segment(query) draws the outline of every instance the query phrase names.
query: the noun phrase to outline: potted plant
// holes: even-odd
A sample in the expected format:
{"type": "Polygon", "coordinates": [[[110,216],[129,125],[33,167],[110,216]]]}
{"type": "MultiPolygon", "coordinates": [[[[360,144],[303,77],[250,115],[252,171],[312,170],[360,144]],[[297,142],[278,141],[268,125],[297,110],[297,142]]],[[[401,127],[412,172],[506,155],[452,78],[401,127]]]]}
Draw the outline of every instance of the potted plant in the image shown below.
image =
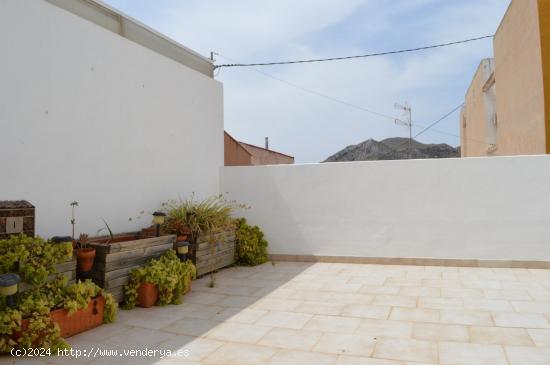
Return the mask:
{"type": "Polygon", "coordinates": [[[96,249],[88,246],[88,234],[80,234],[78,242],[78,247],[76,251],[77,259],[77,268],[78,272],[83,273],[87,273],[92,269],[94,260],[96,253],[96,249]]]}
{"type": "Polygon", "coordinates": [[[125,286],[125,300],[123,306],[126,309],[130,309],[137,305],[148,308],[156,304],[160,305],[175,304],[181,303],[181,296],[189,291],[191,284],[191,280],[196,277],[196,270],[191,261],[182,262],[177,256],[175,250],[170,250],[158,259],[152,259],[144,266],[133,270],[130,275],[130,280],[125,286]]]}

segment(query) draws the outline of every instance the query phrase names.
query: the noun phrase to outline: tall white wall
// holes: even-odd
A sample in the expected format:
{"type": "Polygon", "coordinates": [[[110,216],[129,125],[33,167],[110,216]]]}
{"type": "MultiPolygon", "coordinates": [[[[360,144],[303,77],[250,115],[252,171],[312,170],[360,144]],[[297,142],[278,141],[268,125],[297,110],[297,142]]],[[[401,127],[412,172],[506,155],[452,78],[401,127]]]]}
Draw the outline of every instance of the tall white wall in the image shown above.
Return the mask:
{"type": "Polygon", "coordinates": [[[224,167],[221,176],[221,189],[231,197],[252,207],[243,213],[250,222],[259,225],[264,231],[270,244],[269,251],[274,254],[331,256],[430,258],[544,260],[550,260],[550,156],[511,157],[342,163],[245,167],[224,167]]]}
{"type": "Polygon", "coordinates": [[[105,218],[116,232],[140,228],[150,223],[150,217],[129,223],[128,218],[136,215],[142,210],[152,211],[167,199],[187,196],[194,190],[199,197],[219,193],[219,170],[223,163],[223,93],[221,84],[203,75],[42,0],[1,0],[0,5],[0,44],[2,48],[0,60],[0,200],[27,199],[37,207],[37,233],[46,236],[70,233],[70,201],[77,200],[80,204],[77,213],[77,230],[93,234],[102,226],[100,218],[105,218]]]}

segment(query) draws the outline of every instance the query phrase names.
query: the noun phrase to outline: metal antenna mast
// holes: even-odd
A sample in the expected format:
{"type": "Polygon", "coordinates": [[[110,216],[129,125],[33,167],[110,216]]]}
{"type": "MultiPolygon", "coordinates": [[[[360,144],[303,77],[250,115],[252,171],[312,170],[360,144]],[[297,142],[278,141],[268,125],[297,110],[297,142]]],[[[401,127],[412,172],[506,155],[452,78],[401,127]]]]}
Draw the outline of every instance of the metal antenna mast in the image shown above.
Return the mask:
{"type": "Polygon", "coordinates": [[[399,119],[395,119],[395,124],[403,125],[408,127],[409,129],[409,159],[413,158],[412,157],[412,106],[407,102],[405,102],[404,105],[398,104],[400,103],[395,103],[394,106],[396,109],[403,110],[403,116],[405,120],[399,119]]]}

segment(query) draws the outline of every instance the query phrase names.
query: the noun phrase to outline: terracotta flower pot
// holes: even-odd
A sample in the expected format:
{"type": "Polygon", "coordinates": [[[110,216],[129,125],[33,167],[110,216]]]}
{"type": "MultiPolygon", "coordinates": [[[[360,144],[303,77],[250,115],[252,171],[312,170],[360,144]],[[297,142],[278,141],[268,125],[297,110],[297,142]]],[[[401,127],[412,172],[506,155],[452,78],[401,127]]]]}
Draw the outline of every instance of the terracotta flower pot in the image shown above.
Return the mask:
{"type": "Polygon", "coordinates": [[[154,284],[150,283],[142,283],[138,289],[138,293],[137,302],[140,307],[149,308],[155,305],[158,299],[158,290],[154,284]]]}
{"type": "Polygon", "coordinates": [[[82,248],[77,250],[77,268],[78,272],[88,272],[92,269],[94,260],[96,253],[95,248],[82,248]]]}

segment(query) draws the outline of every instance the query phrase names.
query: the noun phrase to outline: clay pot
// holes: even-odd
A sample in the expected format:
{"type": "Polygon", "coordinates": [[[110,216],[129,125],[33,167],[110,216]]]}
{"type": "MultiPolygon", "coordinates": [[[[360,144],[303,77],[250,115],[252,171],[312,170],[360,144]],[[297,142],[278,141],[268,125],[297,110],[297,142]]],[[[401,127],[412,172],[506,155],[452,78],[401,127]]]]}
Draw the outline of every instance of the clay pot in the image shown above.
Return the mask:
{"type": "Polygon", "coordinates": [[[187,241],[189,236],[188,234],[181,234],[183,235],[178,235],[176,241],[176,242],[187,241]]]}
{"type": "Polygon", "coordinates": [[[76,250],[77,260],[77,268],[78,272],[88,272],[92,269],[94,260],[96,253],[96,248],[81,248],[76,250]]]}
{"type": "Polygon", "coordinates": [[[150,283],[141,283],[138,289],[138,293],[137,302],[140,307],[149,308],[155,305],[158,299],[158,290],[154,284],[150,283]]]}

